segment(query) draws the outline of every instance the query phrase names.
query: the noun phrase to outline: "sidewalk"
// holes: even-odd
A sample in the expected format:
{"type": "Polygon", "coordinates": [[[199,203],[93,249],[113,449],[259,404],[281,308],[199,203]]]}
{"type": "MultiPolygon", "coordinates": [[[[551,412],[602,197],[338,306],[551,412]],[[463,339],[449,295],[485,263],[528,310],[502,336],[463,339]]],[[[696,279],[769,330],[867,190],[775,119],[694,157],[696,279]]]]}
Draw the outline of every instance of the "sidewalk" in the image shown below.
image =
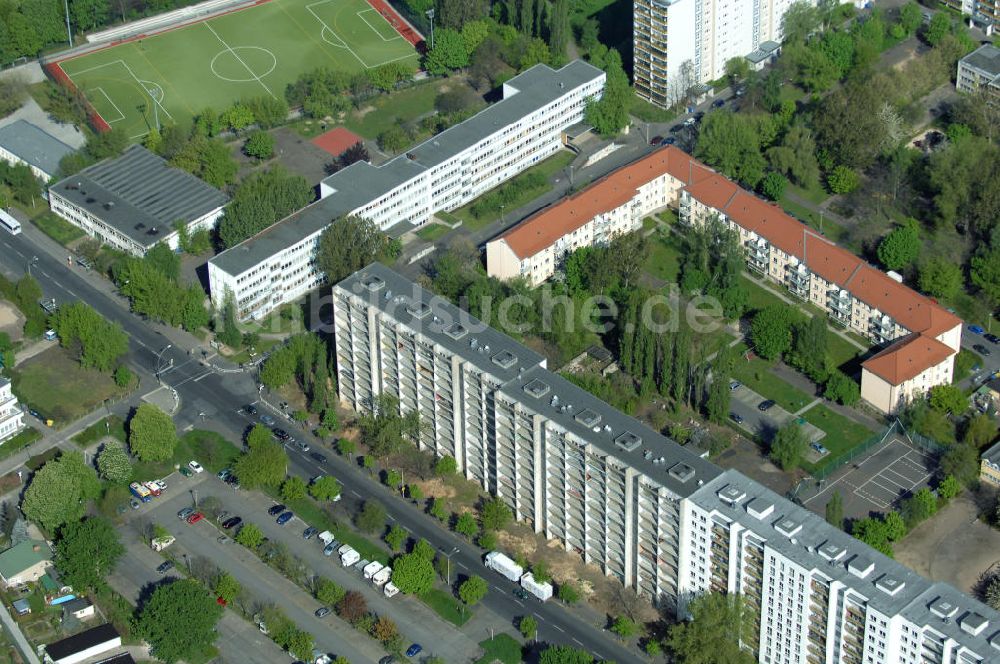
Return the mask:
{"type": "MultiPolygon", "coordinates": [[[[856,409],[844,406],[835,402],[824,399],[822,404],[841,415],[877,433],[885,429],[885,424],[879,422],[871,416],[856,409]]],[[[769,369],[772,374],[808,394],[816,394],[817,386],[805,376],[781,362],[779,362],[769,369]]]]}

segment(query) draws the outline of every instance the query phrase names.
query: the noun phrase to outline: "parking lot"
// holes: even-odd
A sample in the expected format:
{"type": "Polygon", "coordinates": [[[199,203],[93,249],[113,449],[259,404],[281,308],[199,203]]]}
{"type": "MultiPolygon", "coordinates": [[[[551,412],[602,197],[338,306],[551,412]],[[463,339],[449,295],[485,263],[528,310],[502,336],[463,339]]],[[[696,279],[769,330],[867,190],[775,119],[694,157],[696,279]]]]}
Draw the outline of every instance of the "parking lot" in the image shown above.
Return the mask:
{"type": "Polygon", "coordinates": [[[819,492],[802,499],[803,504],[821,514],[834,491],[839,491],[843,498],[845,518],[864,518],[873,513],[883,513],[898,506],[899,501],[928,485],[935,468],[933,458],[926,452],[914,447],[902,437],[894,435],[890,440],[868,456],[849,464],[826,480],[818,488],[819,492]]]}

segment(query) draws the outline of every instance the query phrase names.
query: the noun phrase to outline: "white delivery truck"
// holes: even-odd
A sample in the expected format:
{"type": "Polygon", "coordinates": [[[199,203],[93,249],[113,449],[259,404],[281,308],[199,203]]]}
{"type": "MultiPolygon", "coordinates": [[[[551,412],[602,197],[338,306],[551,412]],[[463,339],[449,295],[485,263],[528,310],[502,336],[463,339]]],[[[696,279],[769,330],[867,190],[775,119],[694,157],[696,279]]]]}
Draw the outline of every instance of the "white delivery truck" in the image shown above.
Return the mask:
{"type": "Polygon", "coordinates": [[[380,588],[390,580],[392,572],[391,567],[385,566],[378,571],[372,578],[372,582],[375,586],[380,588]]]}
{"type": "Polygon", "coordinates": [[[323,543],[324,546],[328,545],[335,540],[335,536],[332,532],[327,530],[328,531],[324,531],[318,535],[319,540],[323,543]]]}
{"type": "Polygon", "coordinates": [[[394,597],[396,595],[400,592],[398,587],[396,586],[390,581],[386,583],[383,589],[384,595],[388,598],[394,597]]]}
{"type": "Polygon", "coordinates": [[[498,551],[494,551],[486,554],[485,559],[485,566],[498,572],[508,579],[515,582],[519,581],[524,572],[523,568],[504,554],[498,551]]]}
{"type": "Polygon", "coordinates": [[[363,568],[363,577],[365,580],[369,580],[380,570],[384,567],[383,564],[377,561],[373,561],[363,568]]]}
{"type": "Polygon", "coordinates": [[[342,566],[348,567],[354,564],[360,559],[360,554],[349,545],[345,545],[340,548],[339,553],[341,558],[342,566]]]}
{"type": "Polygon", "coordinates": [[[535,580],[531,572],[524,574],[520,580],[520,585],[538,599],[543,602],[552,597],[553,593],[553,588],[550,582],[540,583],[535,580]]]}

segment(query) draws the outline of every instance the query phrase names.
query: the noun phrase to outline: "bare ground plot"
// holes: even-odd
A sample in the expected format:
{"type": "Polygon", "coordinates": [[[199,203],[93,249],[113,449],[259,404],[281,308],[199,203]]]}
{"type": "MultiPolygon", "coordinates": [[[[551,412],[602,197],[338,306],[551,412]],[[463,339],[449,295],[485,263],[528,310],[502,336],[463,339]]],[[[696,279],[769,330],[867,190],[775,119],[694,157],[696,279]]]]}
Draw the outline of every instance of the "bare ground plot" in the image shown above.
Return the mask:
{"type": "Polygon", "coordinates": [[[761,454],[757,446],[752,442],[741,437],[730,447],[712,460],[724,469],[735,469],[754,480],[764,485],[780,495],[785,495],[792,487],[794,483],[794,478],[780,469],[761,454]]]}
{"type": "Polygon", "coordinates": [[[16,307],[8,302],[0,301],[0,332],[6,332],[12,341],[16,341],[20,339],[22,335],[22,328],[25,320],[16,307]]]}
{"type": "Polygon", "coordinates": [[[971,495],[967,492],[953,500],[933,517],[920,525],[894,546],[895,557],[898,561],[931,580],[949,583],[970,595],[981,574],[1000,562],[1000,532],[977,519],[977,508],[971,495]]]}
{"type": "Polygon", "coordinates": [[[271,131],[275,141],[275,158],[290,171],[304,177],[310,185],[316,186],[327,174],[325,169],[326,164],[333,161],[334,157],[315,145],[291,128],[284,127],[271,131]]]}

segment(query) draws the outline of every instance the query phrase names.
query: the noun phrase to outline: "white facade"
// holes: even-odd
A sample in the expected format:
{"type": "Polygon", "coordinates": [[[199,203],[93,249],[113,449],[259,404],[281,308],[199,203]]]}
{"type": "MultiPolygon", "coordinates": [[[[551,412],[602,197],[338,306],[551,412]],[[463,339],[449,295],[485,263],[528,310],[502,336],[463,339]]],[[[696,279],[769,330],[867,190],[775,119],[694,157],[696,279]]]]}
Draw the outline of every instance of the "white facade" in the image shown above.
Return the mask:
{"type": "Polygon", "coordinates": [[[8,380],[0,377],[0,443],[18,433],[24,426],[23,418],[24,414],[16,398],[12,392],[12,383],[8,380]]]}
{"type": "Polygon", "coordinates": [[[578,59],[558,70],[539,64],[503,84],[503,100],[381,166],[359,162],[325,179],[320,186],[321,200],[209,261],[209,273],[212,301],[218,308],[232,292],[241,320],[259,318],[321,284],[325,278],[313,265],[318,239],[328,224],[339,217],[353,215],[368,219],[384,232],[400,225],[418,226],[428,222],[436,211],[456,209],[560,150],[563,130],[582,121],[586,99],[601,97],[606,76],[604,72],[578,59]]]}

